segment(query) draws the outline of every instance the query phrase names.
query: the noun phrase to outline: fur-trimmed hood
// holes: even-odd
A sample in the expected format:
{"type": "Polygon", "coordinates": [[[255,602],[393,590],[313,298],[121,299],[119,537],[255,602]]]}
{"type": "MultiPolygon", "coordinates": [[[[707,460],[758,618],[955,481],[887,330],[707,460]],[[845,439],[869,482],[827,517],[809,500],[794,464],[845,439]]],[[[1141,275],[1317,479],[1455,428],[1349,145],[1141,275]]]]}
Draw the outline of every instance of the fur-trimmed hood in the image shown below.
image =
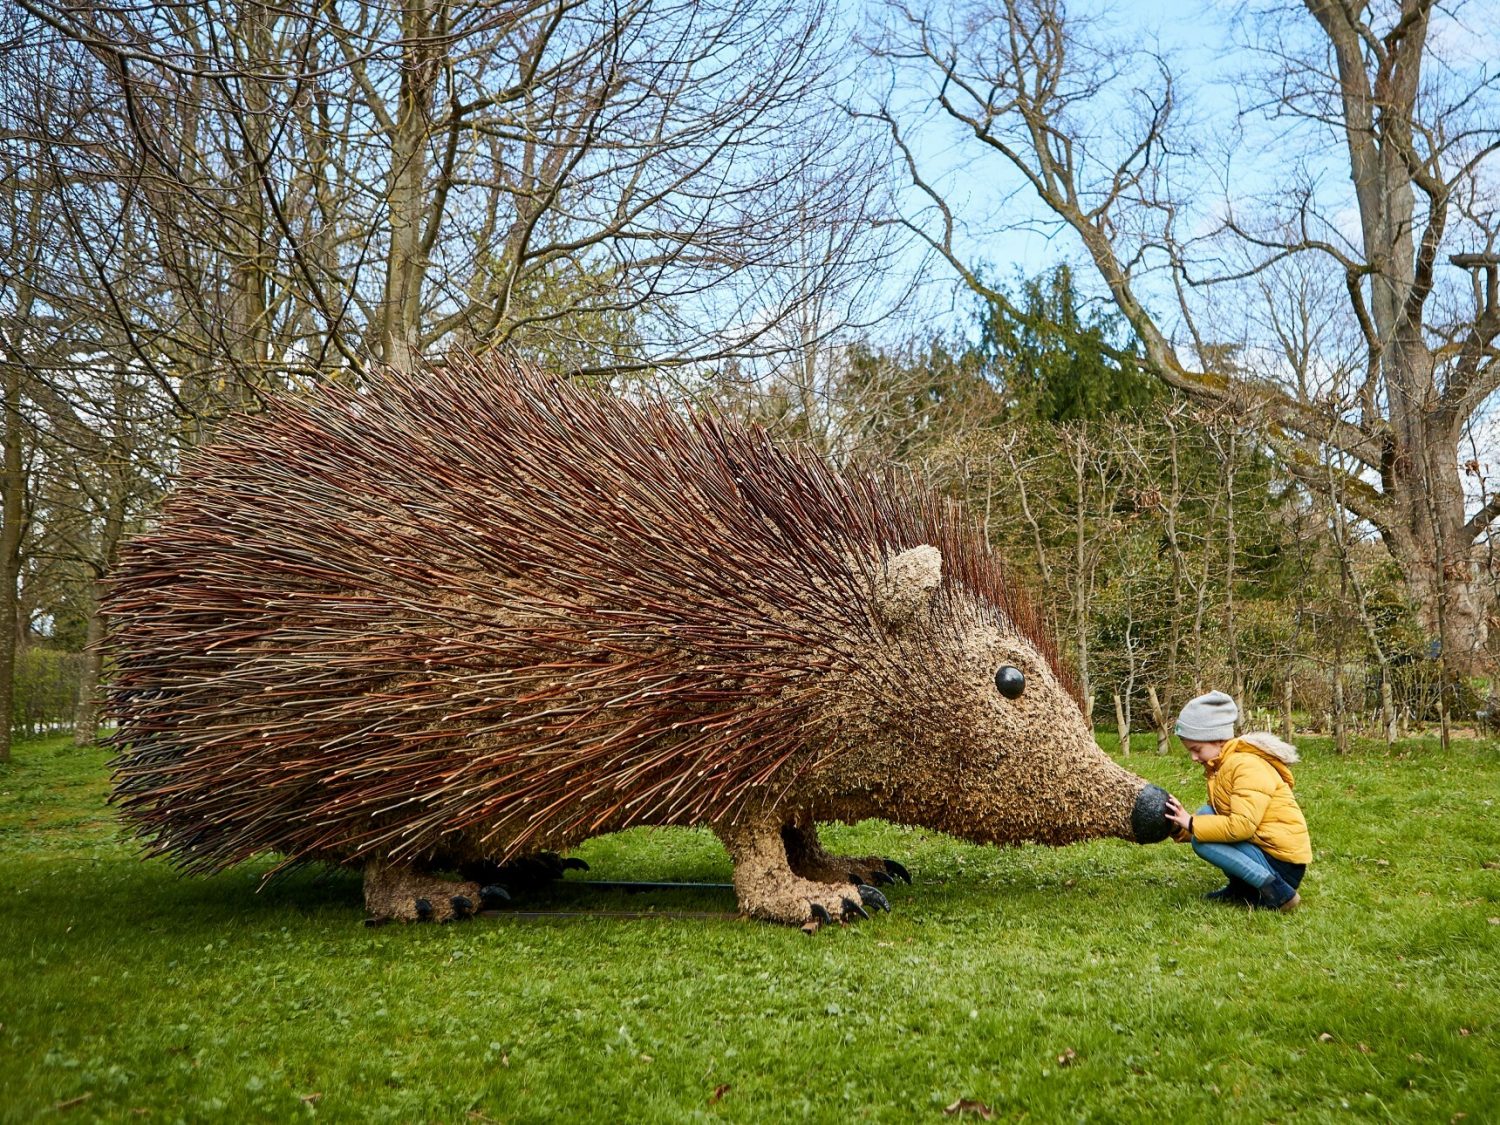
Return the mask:
{"type": "Polygon", "coordinates": [[[1224,751],[1218,758],[1218,763],[1221,767],[1226,758],[1233,753],[1252,753],[1266,760],[1280,775],[1289,787],[1295,784],[1289,765],[1301,760],[1295,747],[1268,732],[1249,732],[1227,742],[1224,751]]]}
{"type": "Polygon", "coordinates": [[[1249,732],[1239,736],[1238,740],[1249,744],[1264,754],[1275,758],[1287,764],[1294,764],[1300,761],[1299,753],[1293,745],[1282,740],[1271,733],[1263,732],[1249,732]]]}

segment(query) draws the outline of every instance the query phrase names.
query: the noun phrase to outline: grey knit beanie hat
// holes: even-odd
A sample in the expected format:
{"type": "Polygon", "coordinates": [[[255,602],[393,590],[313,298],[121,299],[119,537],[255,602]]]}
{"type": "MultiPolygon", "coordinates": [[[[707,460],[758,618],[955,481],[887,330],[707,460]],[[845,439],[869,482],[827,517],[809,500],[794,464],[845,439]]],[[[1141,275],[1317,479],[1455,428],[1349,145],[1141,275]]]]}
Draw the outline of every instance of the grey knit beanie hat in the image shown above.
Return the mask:
{"type": "Polygon", "coordinates": [[[1176,733],[1180,738],[1206,742],[1224,741],[1234,737],[1234,728],[1238,715],[1238,709],[1233,699],[1225,692],[1213,691],[1193,698],[1184,706],[1176,722],[1176,733]]]}

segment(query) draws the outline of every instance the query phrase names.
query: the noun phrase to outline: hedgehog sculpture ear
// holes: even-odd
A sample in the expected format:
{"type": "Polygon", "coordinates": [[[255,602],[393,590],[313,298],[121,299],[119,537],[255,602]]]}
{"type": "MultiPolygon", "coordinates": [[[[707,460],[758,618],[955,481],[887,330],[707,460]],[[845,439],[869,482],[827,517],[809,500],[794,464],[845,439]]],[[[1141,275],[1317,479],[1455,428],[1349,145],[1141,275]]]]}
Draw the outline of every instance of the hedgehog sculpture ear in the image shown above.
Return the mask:
{"type": "Polygon", "coordinates": [[[884,561],[883,571],[876,576],[874,604],[878,618],[890,630],[899,631],[928,609],[941,581],[942,561],[941,552],[929,545],[922,545],[888,557],[884,561]]]}

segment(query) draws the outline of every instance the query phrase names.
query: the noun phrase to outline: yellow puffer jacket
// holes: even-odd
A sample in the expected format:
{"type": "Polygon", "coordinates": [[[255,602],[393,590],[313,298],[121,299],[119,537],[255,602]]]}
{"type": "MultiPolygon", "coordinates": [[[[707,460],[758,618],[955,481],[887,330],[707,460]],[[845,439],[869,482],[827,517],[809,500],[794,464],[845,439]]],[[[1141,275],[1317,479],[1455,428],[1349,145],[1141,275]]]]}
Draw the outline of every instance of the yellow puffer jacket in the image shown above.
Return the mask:
{"type": "Polygon", "coordinates": [[[1197,815],[1193,821],[1193,838],[1202,843],[1229,843],[1249,841],[1271,856],[1288,863],[1309,864],[1313,856],[1305,818],[1292,792],[1294,781],[1287,764],[1298,760],[1295,748],[1266,732],[1255,732],[1228,741],[1219,757],[1205,766],[1209,802],[1218,815],[1197,815]]]}

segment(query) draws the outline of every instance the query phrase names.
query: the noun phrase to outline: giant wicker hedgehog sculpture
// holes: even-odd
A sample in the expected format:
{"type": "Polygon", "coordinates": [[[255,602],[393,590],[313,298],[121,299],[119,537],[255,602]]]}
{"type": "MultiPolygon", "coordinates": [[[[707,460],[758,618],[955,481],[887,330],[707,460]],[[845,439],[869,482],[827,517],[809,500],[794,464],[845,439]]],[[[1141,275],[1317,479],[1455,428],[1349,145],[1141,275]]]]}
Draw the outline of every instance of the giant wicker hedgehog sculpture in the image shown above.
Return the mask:
{"type": "Polygon", "coordinates": [[[815,824],[878,816],[983,842],[1060,844],[1104,835],[1149,842],[1164,837],[1163,792],[1115,765],[1096,748],[1048,639],[971,522],[953,505],[899,476],[836,472],[812,454],[774,445],[763,432],[602,394],[492,361],[462,360],[412,378],[380,376],[359,391],[335,385],[232,422],[188,463],[155,528],[124,551],[107,603],[117,667],[110,704],[118,722],[115,798],[136,831],[187,871],[212,872],[260,853],[363,867],[367,905],[375,918],[444,919],[470,911],[501,864],[633,825],[709,825],[728,847],[743,912],[794,925],[862,914],[899,863],[825,854],[815,824]]]}

